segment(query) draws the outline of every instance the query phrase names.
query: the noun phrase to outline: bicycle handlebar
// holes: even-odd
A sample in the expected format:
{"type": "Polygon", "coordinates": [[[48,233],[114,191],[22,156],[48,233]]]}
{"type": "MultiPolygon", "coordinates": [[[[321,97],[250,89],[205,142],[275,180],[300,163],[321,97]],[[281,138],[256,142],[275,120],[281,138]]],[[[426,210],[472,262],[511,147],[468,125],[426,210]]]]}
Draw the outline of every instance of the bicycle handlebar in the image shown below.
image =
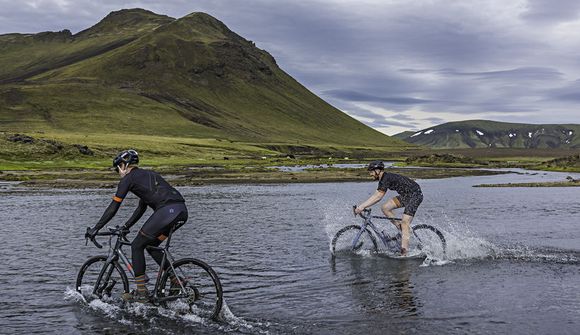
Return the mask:
{"type": "MultiPolygon", "coordinates": [[[[359,214],[362,218],[366,219],[369,214],[370,214],[371,210],[372,209],[364,209],[363,212],[359,213],[358,216],[359,214]]],[[[353,212],[356,218],[357,213],[355,211],[357,207],[357,205],[353,205],[353,212]]]]}
{"type": "MultiPolygon", "coordinates": [[[[124,236],[130,232],[130,230],[124,227],[121,227],[117,226],[114,228],[110,228],[109,226],[109,232],[99,232],[94,235],[97,236],[109,236],[116,235],[124,237],[124,236]]],[[[93,237],[94,238],[90,238],[91,242],[99,249],[104,248],[101,244],[97,242],[95,238],[93,237]]],[[[87,226],[87,232],[86,230],[87,234],[91,228],[87,226]]],[[[87,246],[89,238],[86,238],[86,244],[87,246]]]]}
{"type": "MultiPolygon", "coordinates": [[[[385,219],[393,221],[399,221],[403,220],[400,218],[381,216],[370,216],[371,210],[370,208],[366,208],[368,209],[364,209],[363,212],[359,213],[358,215],[360,215],[363,219],[371,218],[381,219],[385,219]]],[[[356,218],[356,213],[355,211],[357,207],[357,205],[353,205],[353,212],[356,218]]]]}

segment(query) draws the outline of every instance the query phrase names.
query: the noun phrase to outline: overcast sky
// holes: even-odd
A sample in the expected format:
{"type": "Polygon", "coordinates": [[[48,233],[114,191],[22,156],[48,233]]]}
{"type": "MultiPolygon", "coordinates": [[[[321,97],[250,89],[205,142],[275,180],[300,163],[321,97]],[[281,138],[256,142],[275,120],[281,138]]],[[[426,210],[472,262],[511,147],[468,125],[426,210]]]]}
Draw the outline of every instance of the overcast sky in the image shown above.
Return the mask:
{"type": "Polygon", "coordinates": [[[406,130],[415,130],[450,121],[478,119],[528,123],[580,123],[580,1],[572,0],[440,0],[318,0],[314,1],[268,0],[160,0],[156,1],[86,0],[0,0],[0,33],[54,31],[69,29],[74,33],[94,25],[111,11],[137,7],[178,18],[193,12],[206,12],[225,23],[231,29],[273,55],[281,68],[331,104],[370,126],[390,135],[406,130]]]}

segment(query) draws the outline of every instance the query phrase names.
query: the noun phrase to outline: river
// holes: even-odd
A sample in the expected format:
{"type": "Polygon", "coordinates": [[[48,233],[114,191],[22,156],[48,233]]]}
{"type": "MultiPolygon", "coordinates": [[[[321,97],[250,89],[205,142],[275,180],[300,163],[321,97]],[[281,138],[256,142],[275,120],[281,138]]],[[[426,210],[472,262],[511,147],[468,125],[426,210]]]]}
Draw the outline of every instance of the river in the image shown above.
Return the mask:
{"type": "MultiPolygon", "coordinates": [[[[376,254],[362,256],[343,254],[333,260],[330,251],[330,239],[342,226],[359,222],[352,215],[352,205],[363,201],[376,189],[376,182],[260,185],[222,185],[180,188],[190,209],[190,220],[174,237],[171,248],[176,256],[201,258],[211,264],[220,275],[227,305],[221,322],[205,320],[192,315],[176,315],[157,307],[137,306],[123,309],[96,300],[88,304],[72,289],[79,266],[90,256],[102,252],[84,241],[85,228],[96,223],[110,200],[113,190],[92,189],[84,190],[30,189],[7,183],[0,185],[0,230],[3,236],[0,307],[1,333],[108,334],[127,333],[176,334],[377,334],[394,333],[417,334],[434,333],[457,334],[577,334],[580,324],[580,188],[472,188],[474,184],[563,180],[568,174],[519,170],[517,174],[425,180],[418,180],[426,197],[413,222],[435,225],[443,231],[448,241],[448,259],[428,263],[421,260],[395,260],[376,254]]],[[[111,224],[122,224],[136,206],[136,198],[130,195],[111,224]]],[[[149,269],[155,271],[155,264],[148,258],[149,269]]]]}

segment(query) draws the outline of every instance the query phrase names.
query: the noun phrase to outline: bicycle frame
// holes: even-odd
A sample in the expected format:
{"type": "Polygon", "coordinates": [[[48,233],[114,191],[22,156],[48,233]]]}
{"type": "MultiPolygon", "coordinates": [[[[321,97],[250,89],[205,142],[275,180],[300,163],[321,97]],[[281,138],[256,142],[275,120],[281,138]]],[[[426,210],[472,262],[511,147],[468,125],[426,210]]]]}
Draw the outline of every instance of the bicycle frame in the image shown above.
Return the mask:
{"type": "MultiPolygon", "coordinates": [[[[109,242],[109,255],[103,267],[100,272],[93,290],[93,294],[100,295],[108,286],[112,287],[115,283],[111,283],[106,287],[99,287],[103,279],[105,283],[109,283],[110,278],[114,269],[116,261],[120,260],[134,279],[135,276],[132,264],[122,250],[122,245],[132,245],[125,237],[127,232],[121,231],[117,228],[108,232],[96,234],[99,236],[111,236],[110,242],[114,234],[117,238],[114,248],[109,242]]],[[[157,276],[155,284],[154,293],[152,298],[156,301],[160,302],[168,300],[174,300],[180,297],[180,295],[174,295],[170,297],[159,297],[158,292],[166,261],[169,265],[169,269],[175,273],[175,268],[173,267],[174,259],[168,249],[170,245],[171,237],[174,231],[174,227],[172,227],[168,236],[164,247],[152,246],[148,246],[147,249],[152,250],[157,250],[162,252],[163,256],[157,276]]],[[[102,248],[102,246],[95,241],[91,240],[97,247],[102,248]]],[[[183,283],[179,280],[179,284],[184,291],[183,283]]]]}
{"type": "Polygon", "coordinates": [[[360,225],[361,229],[357,235],[353,240],[352,248],[355,249],[359,239],[369,226],[375,234],[383,243],[385,247],[392,251],[400,251],[400,246],[396,242],[393,246],[390,242],[396,239],[387,234],[383,232],[379,232],[378,228],[372,223],[371,218],[380,219],[395,221],[401,221],[401,218],[395,218],[383,216],[370,216],[371,210],[366,208],[362,213],[359,214],[364,220],[362,224],[360,225]]]}

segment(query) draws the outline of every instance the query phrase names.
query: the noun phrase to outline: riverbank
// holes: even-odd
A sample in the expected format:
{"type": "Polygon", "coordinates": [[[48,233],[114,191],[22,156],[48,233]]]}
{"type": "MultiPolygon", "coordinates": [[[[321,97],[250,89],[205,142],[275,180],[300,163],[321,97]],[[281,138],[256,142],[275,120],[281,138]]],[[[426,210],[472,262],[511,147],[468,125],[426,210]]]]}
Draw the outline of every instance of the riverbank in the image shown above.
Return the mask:
{"type": "Polygon", "coordinates": [[[473,155],[473,152],[454,153],[448,152],[439,152],[424,154],[419,154],[411,156],[402,161],[394,164],[401,167],[408,166],[435,167],[442,168],[522,168],[532,170],[560,172],[580,172],[580,154],[576,153],[578,151],[561,151],[552,153],[536,150],[533,155],[527,156],[509,156],[509,154],[514,155],[518,153],[513,151],[507,151],[507,156],[499,156],[500,150],[496,150],[491,153],[479,152],[490,155],[489,157],[473,155]],[[566,156],[548,159],[547,154],[567,154],[566,156]]]}
{"type": "Polygon", "coordinates": [[[525,183],[514,183],[492,184],[482,184],[472,186],[474,187],[580,187],[580,181],[560,181],[556,182],[547,182],[525,183]]]}
{"type": "MultiPolygon", "coordinates": [[[[318,168],[312,168],[296,171],[285,171],[278,168],[259,166],[231,167],[209,166],[200,166],[190,167],[185,166],[176,168],[160,167],[154,168],[173,184],[179,186],[190,186],[214,184],[309,183],[367,181],[371,180],[368,174],[364,168],[338,168],[334,167],[318,168]]],[[[0,180],[16,182],[24,186],[54,188],[112,188],[116,186],[120,177],[114,172],[108,169],[61,169],[59,170],[42,170],[4,171],[0,172],[0,180]]],[[[414,179],[432,179],[466,176],[492,175],[506,173],[505,171],[492,171],[472,169],[416,168],[389,168],[389,172],[402,174],[414,179]]]]}

